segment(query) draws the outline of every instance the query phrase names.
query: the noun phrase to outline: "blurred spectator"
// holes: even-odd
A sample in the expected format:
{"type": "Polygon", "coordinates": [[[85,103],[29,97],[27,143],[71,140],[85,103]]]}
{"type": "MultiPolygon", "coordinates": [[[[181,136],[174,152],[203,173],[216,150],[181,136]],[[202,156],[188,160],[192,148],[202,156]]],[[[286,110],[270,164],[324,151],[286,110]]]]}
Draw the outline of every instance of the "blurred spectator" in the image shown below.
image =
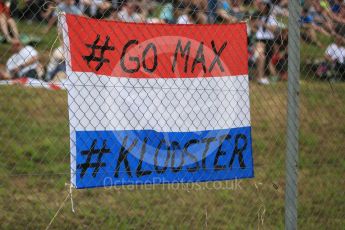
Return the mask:
{"type": "Polygon", "coordinates": [[[331,4],[327,1],[313,1],[310,3],[309,14],[310,18],[311,18],[314,29],[318,32],[320,32],[328,36],[332,35],[333,36],[341,36],[344,42],[345,40],[345,4],[338,1],[331,4]],[[336,12],[333,12],[332,7],[336,3],[339,5],[335,9],[336,12]]]}
{"type": "Polygon", "coordinates": [[[58,0],[54,0],[56,1],[49,1],[45,2],[41,9],[40,15],[41,19],[45,20],[49,22],[50,19],[55,16],[55,10],[58,4],[58,0]]]}
{"type": "MultiPolygon", "coordinates": [[[[126,22],[193,24],[216,23],[234,23],[242,21],[252,15],[248,21],[249,63],[252,71],[256,73],[256,80],[261,84],[269,84],[268,75],[282,79],[287,79],[287,29],[282,29],[281,23],[277,22],[276,17],[287,19],[288,15],[288,0],[171,0],[167,1],[135,0],[114,1],[110,0],[76,0],[24,0],[24,11],[19,11],[18,16],[23,16],[29,23],[32,19],[45,20],[49,22],[44,32],[49,31],[51,27],[55,25],[59,12],[80,15],[84,14],[96,18],[101,18],[105,17],[111,20],[120,20],[126,22]]],[[[308,44],[325,48],[327,39],[320,39],[320,35],[331,37],[337,40],[329,46],[326,52],[327,63],[333,63],[334,69],[339,69],[338,73],[343,73],[344,65],[340,54],[343,50],[345,39],[345,0],[305,0],[304,8],[301,14],[301,36],[308,44]]],[[[15,21],[12,18],[9,4],[4,0],[0,0],[0,26],[6,40],[10,42],[17,41],[19,37],[15,21]]],[[[47,67],[46,80],[51,80],[59,73],[64,73],[64,63],[60,52],[62,48],[60,47],[54,51],[47,67]]],[[[12,68],[12,75],[20,75],[19,69],[12,68]]],[[[323,58],[321,63],[326,64],[323,58]]],[[[4,76],[3,70],[1,76],[4,76]]]]}
{"type": "Polygon", "coordinates": [[[113,7],[110,9],[110,13],[108,19],[109,20],[120,21],[119,16],[119,8],[117,7],[113,7]]]}
{"type": "Polygon", "coordinates": [[[344,36],[345,38],[345,2],[341,0],[335,0],[333,5],[332,6],[331,10],[332,10],[330,14],[331,14],[331,18],[335,21],[335,32],[339,35],[343,37],[343,42],[345,41],[344,36]]]}
{"type": "Polygon", "coordinates": [[[345,48],[342,39],[339,37],[335,37],[335,39],[334,43],[330,44],[327,48],[325,52],[325,58],[331,67],[332,71],[332,76],[333,74],[336,79],[340,79],[345,80],[345,48]]]}
{"type": "Polygon", "coordinates": [[[215,12],[216,12],[216,16],[215,21],[219,23],[233,23],[237,21],[236,17],[235,16],[231,14],[231,7],[230,3],[226,0],[220,0],[222,1],[218,1],[218,3],[217,8],[215,12]]]}
{"type": "Polygon", "coordinates": [[[184,0],[184,5],[188,5],[189,6],[193,5],[197,7],[200,11],[200,12],[205,13],[205,12],[208,8],[208,1],[210,0],[184,0]]]}
{"type": "Polygon", "coordinates": [[[51,58],[50,59],[46,69],[46,74],[45,79],[46,81],[50,81],[56,78],[56,77],[61,78],[65,75],[66,68],[64,58],[63,52],[63,48],[64,47],[60,46],[54,50],[51,58]]]}
{"type": "MultiPolygon", "coordinates": [[[[343,17],[344,3],[337,1],[337,4],[329,5],[327,4],[323,7],[325,10],[326,15],[335,23],[337,23],[345,25],[345,18],[343,17]]],[[[320,4],[322,8],[322,2],[326,2],[324,1],[320,1],[320,4]]]]}
{"type": "Polygon", "coordinates": [[[278,29],[278,23],[275,17],[272,13],[271,8],[271,2],[268,0],[256,0],[256,5],[259,11],[255,15],[254,13],[255,22],[253,30],[256,31],[256,41],[255,50],[257,78],[258,83],[265,85],[269,84],[269,81],[267,77],[265,77],[265,66],[268,66],[272,56],[273,52],[273,48],[274,42],[276,38],[276,34],[278,29]]]}
{"type": "Polygon", "coordinates": [[[10,7],[10,3],[11,2],[7,1],[0,0],[0,23],[1,31],[5,38],[8,42],[13,43],[14,41],[19,39],[19,35],[18,31],[17,26],[14,20],[11,16],[10,7]]]}
{"type": "Polygon", "coordinates": [[[146,3],[146,7],[145,20],[146,23],[165,23],[165,20],[161,19],[158,16],[157,18],[155,13],[157,8],[157,3],[153,1],[148,2],[150,3],[146,3]]]}
{"type": "Polygon", "coordinates": [[[324,28],[318,26],[313,20],[313,17],[309,14],[308,9],[304,8],[302,11],[301,18],[301,36],[304,41],[314,44],[320,47],[322,47],[322,44],[318,41],[317,36],[317,32],[320,32],[326,35],[329,35],[329,33],[323,29],[324,28]]]}
{"type": "Polygon", "coordinates": [[[208,0],[207,10],[208,14],[208,22],[210,23],[214,23],[216,21],[217,17],[217,12],[216,12],[218,7],[217,6],[217,2],[219,1],[215,0],[208,0]]]}
{"type": "Polygon", "coordinates": [[[177,24],[206,24],[207,22],[207,17],[196,5],[192,4],[190,6],[184,9],[182,14],[178,17],[177,22],[177,24]]]}
{"type": "Polygon", "coordinates": [[[177,17],[178,15],[176,22],[178,24],[193,24],[193,22],[190,17],[189,15],[190,9],[188,7],[182,6],[184,7],[180,7],[178,10],[177,17]]]}
{"type": "Polygon", "coordinates": [[[270,72],[273,76],[271,77],[275,80],[287,80],[287,70],[288,54],[287,50],[288,46],[288,32],[286,27],[281,33],[281,34],[275,42],[273,46],[273,52],[272,57],[269,64],[270,72]]]}
{"type": "Polygon", "coordinates": [[[92,17],[101,18],[105,17],[109,11],[111,7],[111,3],[109,1],[105,0],[80,0],[80,1],[79,5],[82,11],[83,12],[87,15],[92,17]]]}
{"type": "Polygon", "coordinates": [[[216,12],[218,17],[219,17],[217,21],[222,22],[230,23],[242,21],[245,17],[246,13],[244,8],[242,7],[243,3],[243,0],[222,0],[218,2],[218,8],[216,12]]]}
{"type": "Polygon", "coordinates": [[[288,4],[288,0],[272,0],[272,13],[277,16],[278,15],[284,16],[288,16],[288,8],[287,10],[288,4]]]}
{"type": "Polygon", "coordinates": [[[168,23],[174,23],[175,19],[174,21],[174,8],[172,3],[168,2],[169,3],[164,4],[160,12],[159,18],[163,20],[168,23]]]}
{"type": "Polygon", "coordinates": [[[140,7],[136,2],[132,1],[128,2],[126,2],[123,6],[121,10],[118,14],[118,18],[122,21],[127,22],[142,22],[144,21],[144,17],[139,13],[142,13],[142,11],[140,7]]]}
{"type": "Polygon", "coordinates": [[[62,0],[64,1],[59,4],[58,4],[57,8],[48,22],[48,26],[45,31],[46,32],[48,32],[56,22],[57,20],[58,14],[61,12],[65,12],[63,13],[69,14],[82,15],[82,13],[80,9],[75,5],[75,1],[73,0],[62,0]]]}
{"type": "Polygon", "coordinates": [[[196,24],[206,24],[208,22],[207,17],[207,16],[198,6],[194,5],[190,5],[190,8],[188,12],[188,15],[192,22],[196,24]]]}
{"type": "Polygon", "coordinates": [[[238,21],[242,21],[244,19],[245,15],[245,10],[242,6],[243,4],[243,0],[231,0],[231,5],[230,14],[234,16],[237,20],[238,21]]]}
{"type": "MultiPolygon", "coordinates": [[[[311,6],[309,9],[309,15],[311,16],[313,24],[315,25],[315,29],[319,27],[323,29],[328,33],[333,33],[334,31],[334,26],[331,19],[328,16],[326,5],[327,4],[322,4],[320,3],[324,1],[312,1],[311,6]]],[[[319,31],[321,32],[324,31],[320,29],[319,31]]]]}
{"type": "Polygon", "coordinates": [[[80,9],[75,5],[75,1],[73,0],[64,0],[63,2],[59,3],[57,7],[56,15],[56,17],[59,12],[63,12],[67,14],[83,15],[80,9]]]}
{"type": "Polygon", "coordinates": [[[23,46],[20,41],[17,40],[12,43],[12,55],[8,60],[6,65],[7,69],[11,76],[11,78],[16,78],[25,77],[34,78],[38,79],[40,76],[38,69],[40,67],[38,53],[33,47],[29,46],[23,46]]]}
{"type": "Polygon", "coordinates": [[[332,12],[336,14],[340,13],[343,7],[344,1],[342,0],[334,0],[333,3],[332,5],[331,3],[331,8],[332,12]]]}

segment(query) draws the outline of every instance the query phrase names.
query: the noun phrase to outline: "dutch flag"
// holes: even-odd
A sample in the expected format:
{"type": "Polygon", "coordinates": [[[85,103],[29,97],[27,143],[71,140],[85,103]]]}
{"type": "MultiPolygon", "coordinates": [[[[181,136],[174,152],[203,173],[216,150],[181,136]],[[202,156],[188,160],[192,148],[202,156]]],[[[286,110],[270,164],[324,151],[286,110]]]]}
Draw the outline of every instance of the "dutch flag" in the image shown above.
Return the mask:
{"type": "Polygon", "coordinates": [[[226,25],[185,25],[139,24],[97,20],[71,15],[61,15],[60,21],[63,37],[67,68],[68,81],[67,85],[70,126],[71,150],[71,180],[74,186],[78,188],[110,186],[132,184],[173,183],[194,182],[250,178],[254,176],[253,167],[249,96],[247,38],[245,23],[226,25]]]}

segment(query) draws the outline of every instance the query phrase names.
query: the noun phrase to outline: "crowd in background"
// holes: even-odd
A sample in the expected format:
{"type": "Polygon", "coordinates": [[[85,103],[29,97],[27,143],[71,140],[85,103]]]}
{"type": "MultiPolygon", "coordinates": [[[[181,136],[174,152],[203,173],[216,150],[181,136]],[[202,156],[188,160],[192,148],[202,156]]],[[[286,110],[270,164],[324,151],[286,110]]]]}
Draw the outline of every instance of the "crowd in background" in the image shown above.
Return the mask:
{"type": "MultiPolygon", "coordinates": [[[[253,78],[260,84],[269,85],[271,81],[287,79],[287,55],[288,33],[287,29],[288,7],[288,0],[161,0],[126,0],[122,1],[108,0],[25,0],[22,8],[16,0],[0,0],[0,18],[1,34],[6,42],[12,45],[13,54],[9,59],[6,65],[6,70],[0,72],[0,78],[12,78],[25,77],[40,78],[49,81],[55,78],[61,79],[65,70],[61,46],[56,49],[51,56],[48,64],[43,68],[40,64],[39,53],[31,46],[21,44],[19,33],[15,20],[24,20],[28,23],[35,21],[46,23],[45,32],[49,31],[56,24],[58,13],[62,12],[90,17],[129,22],[184,24],[227,23],[246,21],[248,26],[248,46],[249,58],[248,62],[251,69],[253,78]]],[[[345,0],[325,0],[321,1],[311,0],[304,0],[300,19],[301,35],[303,41],[325,50],[325,57],[322,63],[317,65],[314,72],[321,76],[330,71],[339,78],[345,79],[345,0]],[[323,36],[329,37],[333,41],[325,46],[319,39],[323,36]]]]}

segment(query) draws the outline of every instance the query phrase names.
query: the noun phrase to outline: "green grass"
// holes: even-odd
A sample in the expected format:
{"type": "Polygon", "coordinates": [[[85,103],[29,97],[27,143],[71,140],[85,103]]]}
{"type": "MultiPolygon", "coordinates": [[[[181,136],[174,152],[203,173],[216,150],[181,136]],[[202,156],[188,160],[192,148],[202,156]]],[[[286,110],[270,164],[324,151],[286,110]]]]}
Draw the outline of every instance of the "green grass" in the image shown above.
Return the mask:
{"type": "MultiPolygon", "coordinates": [[[[287,85],[282,82],[265,87],[260,87],[254,83],[250,86],[254,160],[255,164],[255,179],[240,181],[241,189],[235,189],[230,182],[228,190],[205,189],[217,185],[213,183],[189,184],[178,190],[161,185],[133,189],[129,186],[124,188],[73,190],[76,214],[71,212],[71,205],[68,199],[52,225],[52,229],[83,228],[151,228],[188,229],[192,228],[253,229],[282,229],[284,225],[285,161],[287,85]]],[[[0,226],[4,229],[40,229],[46,227],[67,195],[65,183],[69,183],[69,134],[66,92],[24,88],[17,86],[0,86],[0,226]]],[[[345,107],[345,83],[331,85],[325,82],[303,81],[301,85],[301,112],[298,215],[300,229],[340,229],[344,226],[345,200],[344,185],[345,165],[344,155],[345,125],[344,121],[345,107]]],[[[40,35],[43,39],[37,48],[41,53],[41,61],[47,63],[50,49],[56,37],[56,30],[46,34],[42,33],[44,25],[19,23],[20,32],[34,35],[40,35]]],[[[310,45],[302,44],[302,59],[323,57],[323,51],[310,45]]],[[[4,63],[8,57],[9,44],[1,44],[0,63],[4,63]]]]}
{"type": "MultiPolygon", "coordinates": [[[[150,190],[143,188],[130,189],[132,187],[103,189],[77,190],[73,191],[76,214],[72,213],[69,199],[51,226],[57,228],[108,228],[112,227],[125,228],[163,228],[167,226],[184,229],[195,228],[247,228],[281,229],[284,225],[284,218],[286,103],[286,83],[280,83],[267,87],[262,87],[252,84],[250,89],[253,132],[253,143],[255,166],[255,179],[240,181],[241,190],[229,185],[230,190],[199,189],[218,184],[208,183],[198,184],[197,189],[191,187],[178,190],[167,189],[167,185],[150,186],[150,190]],[[263,225],[258,219],[258,212],[262,214],[263,209],[263,225]]],[[[3,228],[25,228],[34,229],[46,227],[68,193],[64,183],[69,183],[69,135],[66,93],[62,91],[56,92],[39,89],[30,89],[17,86],[2,86],[0,92],[0,138],[1,142],[0,163],[0,222],[3,228]]],[[[333,91],[327,83],[319,82],[303,82],[301,87],[301,115],[299,181],[299,229],[340,229],[344,224],[345,203],[343,177],[345,170],[344,152],[345,126],[341,115],[345,114],[345,84],[334,84],[333,91]]]]}

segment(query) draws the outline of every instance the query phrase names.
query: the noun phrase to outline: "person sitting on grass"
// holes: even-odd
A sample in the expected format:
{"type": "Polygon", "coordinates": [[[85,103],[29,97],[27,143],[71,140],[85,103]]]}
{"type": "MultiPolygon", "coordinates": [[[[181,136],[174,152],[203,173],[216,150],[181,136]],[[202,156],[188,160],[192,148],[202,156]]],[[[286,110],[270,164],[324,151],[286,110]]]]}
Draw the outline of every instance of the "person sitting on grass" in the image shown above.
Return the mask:
{"type": "Polygon", "coordinates": [[[11,43],[15,40],[17,40],[19,39],[19,35],[16,23],[12,17],[11,18],[10,8],[10,4],[11,3],[0,0],[0,25],[1,31],[3,34],[6,40],[6,41],[11,43]]]}
{"type": "Polygon", "coordinates": [[[38,68],[40,67],[38,53],[33,47],[29,46],[23,46],[21,42],[19,40],[15,40],[12,44],[12,50],[13,54],[12,55],[8,60],[6,65],[7,69],[7,70],[10,74],[11,78],[18,78],[25,77],[38,79],[39,77],[39,73],[38,68]]]}
{"type": "Polygon", "coordinates": [[[309,10],[306,8],[305,7],[302,11],[301,16],[301,34],[302,40],[308,43],[314,44],[320,48],[322,48],[322,45],[320,41],[318,40],[317,35],[318,31],[320,33],[326,34],[324,35],[329,36],[331,35],[324,29],[316,23],[314,22],[313,17],[309,14],[309,10]]]}
{"type": "Polygon", "coordinates": [[[334,43],[330,44],[326,50],[325,53],[325,58],[327,62],[331,67],[332,74],[333,78],[331,79],[336,80],[345,80],[345,46],[344,46],[342,38],[340,36],[336,36],[335,39],[334,43]]]}

